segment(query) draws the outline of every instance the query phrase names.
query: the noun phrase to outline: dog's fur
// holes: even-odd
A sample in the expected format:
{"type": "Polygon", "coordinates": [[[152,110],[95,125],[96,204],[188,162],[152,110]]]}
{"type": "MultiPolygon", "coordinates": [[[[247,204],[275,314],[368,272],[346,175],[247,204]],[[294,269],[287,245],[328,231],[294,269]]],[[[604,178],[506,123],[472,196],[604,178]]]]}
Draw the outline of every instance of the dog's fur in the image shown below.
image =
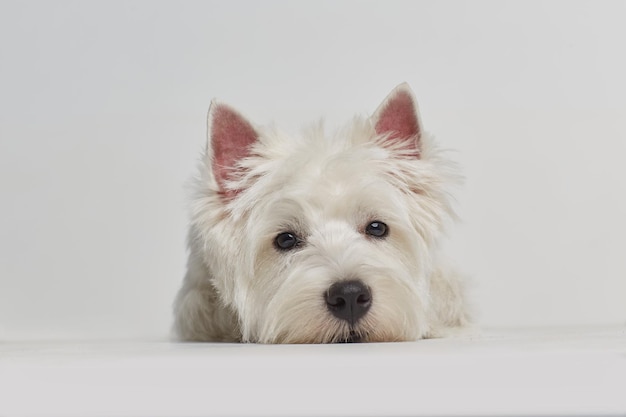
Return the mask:
{"type": "Polygon", "coordinates": [[[468,319],[462,281],[440,258],[438,247],[444,224],[453,216],[448,190],[458,179],[454,164],[446,160],[422,128],[415,101],[408,85],[402,84],[392,91],[371,118],[355,118],[347,127],[328,138],[319,125],[294,138],[274,129],[255,127],[229,106],[213,101],[209,113],[207,150],[203,156],[191,207],[188,271],[175,303],[175,332],[181,340],[276,343],[325,343],[347,341],[404,341],[436,336],[447,328],[465,325],[468,319]],[[371,293],[371,305],[363,317],[355,322],[338,318],[331,310],[326,297],[333,283],[358,279],[371,293]],[[287,231],[298,238],[297,245],[287,250],[277,247],[277,236],[287,231]],[[371,236],[369,226],[373,221],[386,223],[389,235],[381,237],[371,236]]]}

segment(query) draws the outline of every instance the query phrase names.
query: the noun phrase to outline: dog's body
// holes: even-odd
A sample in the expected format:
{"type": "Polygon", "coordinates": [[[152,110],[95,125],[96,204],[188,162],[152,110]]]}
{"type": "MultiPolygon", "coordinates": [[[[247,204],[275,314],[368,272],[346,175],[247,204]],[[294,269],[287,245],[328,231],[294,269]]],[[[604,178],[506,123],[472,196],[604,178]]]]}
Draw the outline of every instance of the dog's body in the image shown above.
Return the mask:
{"type": "Polygon", "coordinates": [[[442,157],[422,128],[413,96],[407,84],[396,87],[370,119],[355,119],[346,129],[329,138],[317,127],[301,137],[289,137],[275,130],[256,128],[230,107],[213,101],[209,115],[209,139],[191,209],[188,271],[175,304],[175,331],[182,340],[278,343],[323,343],[347,341],[390,341],[411,340],[438,335],[447,328],[465,325],[467,317],[462,281],[440,260],[438,245],[445,221],[452,216],[447,187],[458,178],[452,165],[442,157]]]}

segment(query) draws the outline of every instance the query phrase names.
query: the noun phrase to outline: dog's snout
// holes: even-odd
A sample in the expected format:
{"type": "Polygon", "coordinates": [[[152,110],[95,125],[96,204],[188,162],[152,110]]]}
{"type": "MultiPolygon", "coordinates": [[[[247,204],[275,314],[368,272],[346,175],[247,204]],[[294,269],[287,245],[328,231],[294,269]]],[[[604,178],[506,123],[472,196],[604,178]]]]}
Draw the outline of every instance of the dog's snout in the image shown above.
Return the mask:
{"type": "Polygon", "coordinates": [[[360,280],[345,281],[337,282],[330,286],[326,294],[326,303],[329,310],[335,317],[347,321],[353,325],[366,314],[370,307],[372,302],[370,290],[360,280]]]}

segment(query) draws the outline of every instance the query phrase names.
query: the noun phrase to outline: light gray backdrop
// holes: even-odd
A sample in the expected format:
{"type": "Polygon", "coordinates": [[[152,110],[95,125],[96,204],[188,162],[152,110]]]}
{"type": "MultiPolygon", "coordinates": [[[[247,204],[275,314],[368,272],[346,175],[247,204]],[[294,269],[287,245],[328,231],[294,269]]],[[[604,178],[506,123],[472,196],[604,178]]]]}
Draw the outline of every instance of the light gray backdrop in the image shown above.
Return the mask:
{"type": "Polygon", "coordinates": [[[446,2],[187,2],[183,1],[1,2],[0,7],[0,339],[165,337],[169,331],[172,299],[184,273],[186,220],[184,183],[190,178],[205,140],[205,115],[212,96],[233,104],[259,124],[274,121],[291,132],[324,116],[330,129],[358,114],[371,113],[395,84],[409,81],[420,103],[424,124],[463,166],[468,180],[458,199],[462,223],[455,229],[448,247],[473,280],[473,293],[480,323],[487,326],[567,325],[626,322],[626,105],[625,2],[446,2]]]}

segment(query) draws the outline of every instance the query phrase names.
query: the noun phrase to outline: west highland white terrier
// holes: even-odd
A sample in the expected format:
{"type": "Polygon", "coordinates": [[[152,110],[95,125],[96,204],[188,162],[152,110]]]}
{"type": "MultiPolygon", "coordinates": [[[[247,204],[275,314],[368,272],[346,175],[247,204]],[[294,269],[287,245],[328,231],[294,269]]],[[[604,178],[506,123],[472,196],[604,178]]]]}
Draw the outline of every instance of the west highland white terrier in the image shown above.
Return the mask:
{"type": "Polygon", "coordinates": [[[394,89],[370,118],[356,118],[346,127],[329,138],[318,125],[300,136],[289,136],[273,128],[256,127],[231,107],[213,100],[209,112],[207,149],[202,159],[191,208],[188,270],[175,303],[175,332],[181,340],[274,343],[316,343],[406,341],[438,336],[447,329],[462,326],[468,321],[462,280],[441,259],[438,248],[444,226],[453,215],[448,188],[459,178],[453,164],[445,159],[422,128],[416,102],[407,83],[394,89]]]}

